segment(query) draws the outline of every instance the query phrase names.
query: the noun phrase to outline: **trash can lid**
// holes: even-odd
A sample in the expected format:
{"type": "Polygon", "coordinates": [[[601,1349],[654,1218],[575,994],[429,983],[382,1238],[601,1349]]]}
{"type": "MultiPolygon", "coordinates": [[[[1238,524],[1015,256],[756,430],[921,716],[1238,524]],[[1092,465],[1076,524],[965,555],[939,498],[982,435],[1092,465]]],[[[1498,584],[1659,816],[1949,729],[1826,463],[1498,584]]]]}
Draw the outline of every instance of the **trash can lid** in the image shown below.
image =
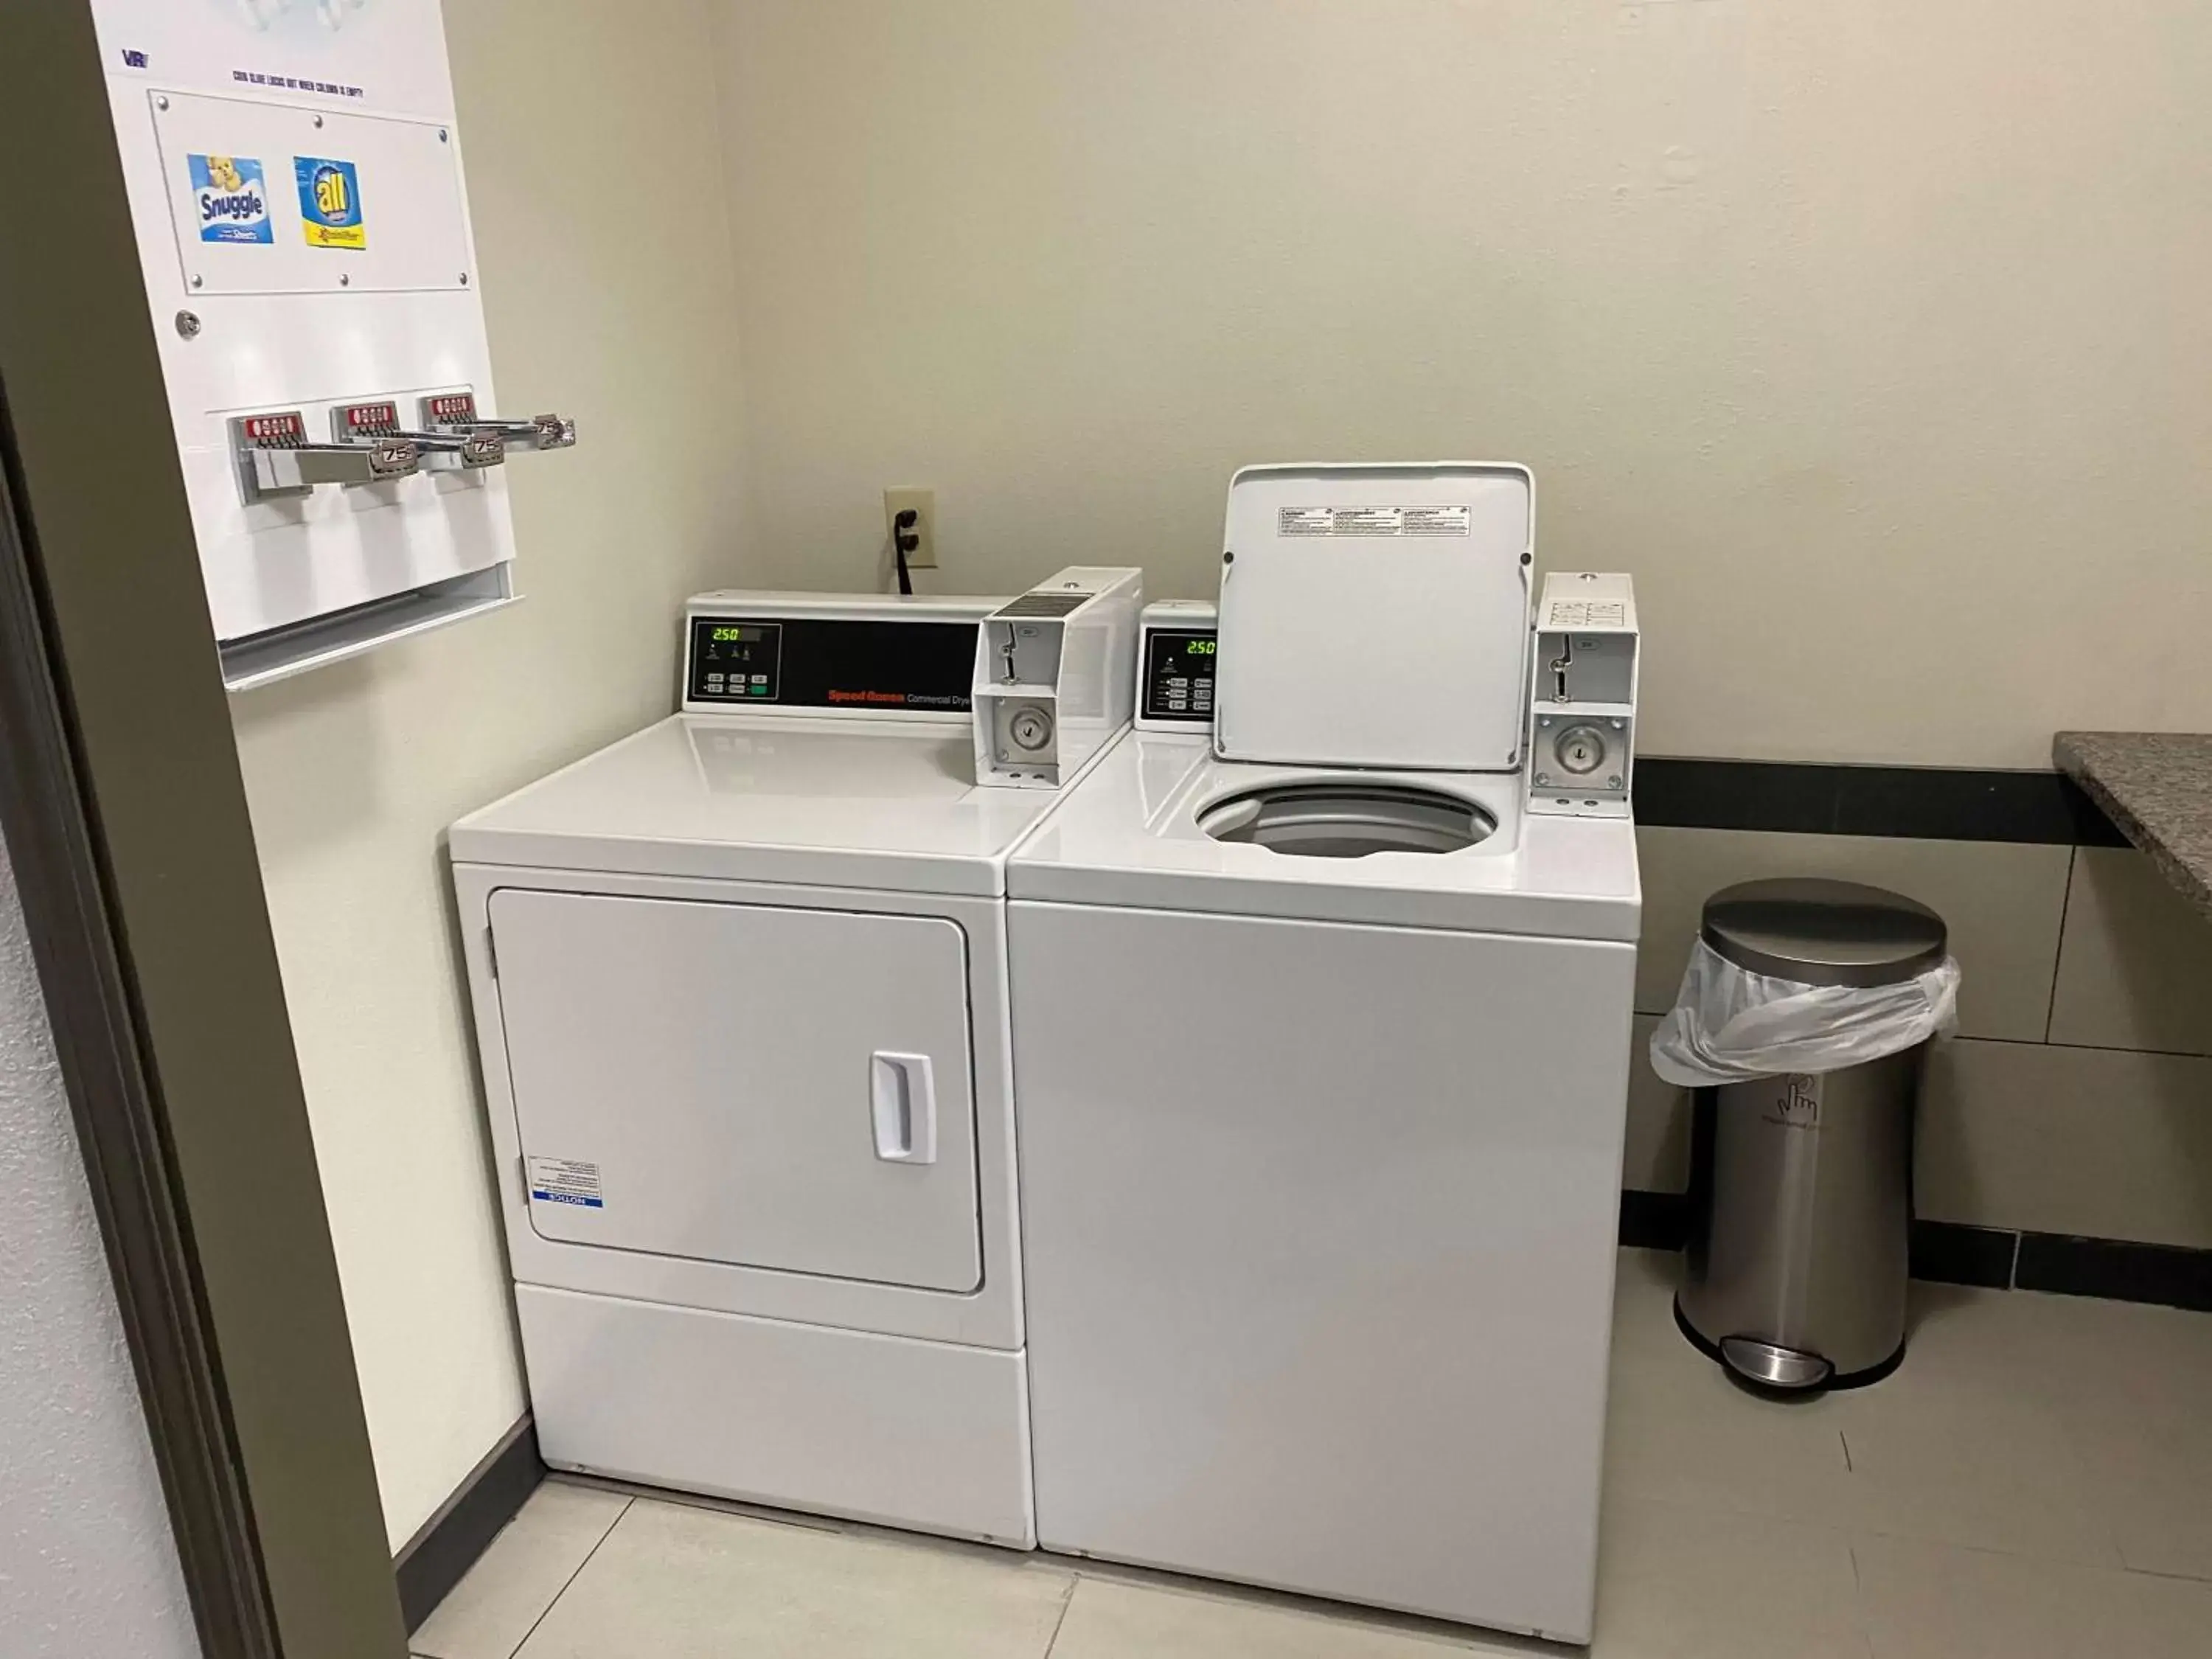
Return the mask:
{"type": "Polygon", "coordinates": [[[1911,898],[1870,885],[1826,878],[1787,878],[1741,883],[1713,894],[1705,906],[1702,936],[1707,945],[1730,962],[1752,972],[1816,985],[1869,987],[1901,982],[1939,964],[1946,957],[1947,930],[1940,915],[1911,898]]]}

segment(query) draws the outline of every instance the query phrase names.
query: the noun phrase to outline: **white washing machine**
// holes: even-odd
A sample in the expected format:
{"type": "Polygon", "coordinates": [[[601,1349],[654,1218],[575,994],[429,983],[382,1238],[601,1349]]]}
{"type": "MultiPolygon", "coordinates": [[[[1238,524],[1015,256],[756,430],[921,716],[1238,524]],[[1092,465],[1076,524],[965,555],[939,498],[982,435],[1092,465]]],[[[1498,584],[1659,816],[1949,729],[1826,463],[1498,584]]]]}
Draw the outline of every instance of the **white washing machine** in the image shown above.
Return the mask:
{"type": "Polygon", "coordinates": [[[1590,1638],[1639,879],[1630,817],[1534,815],[1525,808],[1533,485],[1519,467],[1446,466],[1252,469],[1231,488],[1212,738],[1133,732],[1016,853],[1009,916],[1037,1517],[1043,1547],[1579,1641],[1590,1638]]]}
{"type": "MultiPolygon", "coordinates": [[[[970,702],[980,623],[997,601],[720,593],[691,603],[682,712],[457,823],[450,843],[524,1352],[541,1450],[550,1466],[1024,1547],[1034,1545],[1004,938],[1005,872],[1009,852],[1062,797],[1056,789],[977,787],[970,702]]],[[[1128,589],[1100,624],[1126,659],[1136,610],[1127,573],[1073,572],[1061,578],[1117,577],[1128,589]]],[[[1093,700],[1127,721],[1130,672],[1093,700]]]]}

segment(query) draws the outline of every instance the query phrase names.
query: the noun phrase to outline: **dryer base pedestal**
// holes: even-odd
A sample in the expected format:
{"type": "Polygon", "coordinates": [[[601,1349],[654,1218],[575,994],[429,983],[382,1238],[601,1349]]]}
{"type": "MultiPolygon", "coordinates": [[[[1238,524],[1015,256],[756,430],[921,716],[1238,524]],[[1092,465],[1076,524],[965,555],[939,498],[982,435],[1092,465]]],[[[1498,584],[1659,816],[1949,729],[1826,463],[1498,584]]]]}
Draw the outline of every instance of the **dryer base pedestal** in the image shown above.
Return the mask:
{"type": "Polygon", "coordinates": [[[1036,1543],[1030,1471],[1026,1366],[1024,1354],[794,1323],[523,1285],[515,1293],[538,1433],[545,1462],[557,1468],[1025,1548],[1036,1543]]]}

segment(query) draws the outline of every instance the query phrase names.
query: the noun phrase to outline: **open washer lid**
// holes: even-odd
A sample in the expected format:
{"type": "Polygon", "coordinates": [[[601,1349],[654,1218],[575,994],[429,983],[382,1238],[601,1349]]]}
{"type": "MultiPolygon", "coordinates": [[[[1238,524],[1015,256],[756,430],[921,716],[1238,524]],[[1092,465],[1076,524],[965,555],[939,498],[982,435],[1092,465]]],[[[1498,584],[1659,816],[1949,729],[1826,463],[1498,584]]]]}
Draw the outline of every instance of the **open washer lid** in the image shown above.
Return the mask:
{"type": "Polygon", "coordinates": [[[1526,690],[1533,546],[1533,475],[1517,464],[1445,463],[1268,465],[1244,468],[1232,479],[1227,510],[1217,664],[1215,750],[1223,758],[1275,763],[1507,772],[1520,765],[1526,690]]]}

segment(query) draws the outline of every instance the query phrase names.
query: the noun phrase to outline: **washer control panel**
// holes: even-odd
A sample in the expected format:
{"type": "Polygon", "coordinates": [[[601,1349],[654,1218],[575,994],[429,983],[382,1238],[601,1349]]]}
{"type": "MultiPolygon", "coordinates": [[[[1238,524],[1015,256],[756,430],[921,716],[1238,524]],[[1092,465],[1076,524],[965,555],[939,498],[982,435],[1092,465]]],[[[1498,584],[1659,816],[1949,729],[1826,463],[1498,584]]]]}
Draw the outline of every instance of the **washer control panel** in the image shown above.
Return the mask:
{"type": "Polygon", "coordinates": [[[1215,659],[1218,641],[1215,631],[1158,629],[1146,635],[1146,659],[1144,669],[1143,710],[1149,719],[1176,723],[1210,724],[1212,717],[1215,659]]]}
{"type": "Polygon", "coordinates": [[[1186,730],[1210,728],[1214,716],[1215,670],[1218,637],[1216,606],[1203,601],[1160,601],[1146,606],[1140,621],[1137,725],[1143,729],[1186,730]]]}

